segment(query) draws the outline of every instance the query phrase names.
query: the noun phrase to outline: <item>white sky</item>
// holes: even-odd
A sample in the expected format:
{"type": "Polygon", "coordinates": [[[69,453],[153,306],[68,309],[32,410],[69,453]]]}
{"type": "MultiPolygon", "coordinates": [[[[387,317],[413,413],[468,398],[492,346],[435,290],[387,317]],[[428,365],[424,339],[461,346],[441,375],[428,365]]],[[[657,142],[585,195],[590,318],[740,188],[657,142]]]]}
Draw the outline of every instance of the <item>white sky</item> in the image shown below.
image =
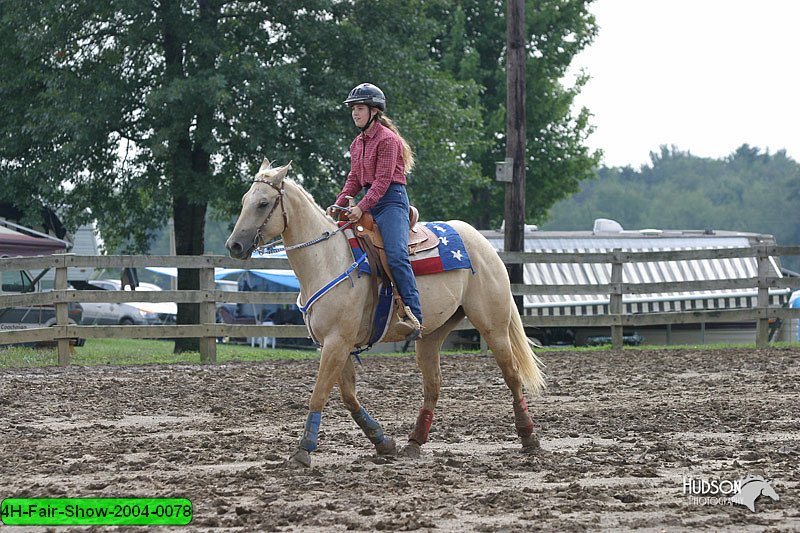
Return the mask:
{"type": "Polygon", "coordinates": [[[594,43],[574,60],[573,67],[584,68],[592,78],[576,100],[576,104],[590,108],[596,130],[589,140],[590,147],[604,149],[604,164],[611,166],[631,165],[635,168],[649,162],[649,153],[666,143],[698,156],[718,158],[728,155],[744,143],[774,152],[783,148],[796,162],[800,160],[800,0],[596,0],[591,8],[601,29],[594,43]]]}

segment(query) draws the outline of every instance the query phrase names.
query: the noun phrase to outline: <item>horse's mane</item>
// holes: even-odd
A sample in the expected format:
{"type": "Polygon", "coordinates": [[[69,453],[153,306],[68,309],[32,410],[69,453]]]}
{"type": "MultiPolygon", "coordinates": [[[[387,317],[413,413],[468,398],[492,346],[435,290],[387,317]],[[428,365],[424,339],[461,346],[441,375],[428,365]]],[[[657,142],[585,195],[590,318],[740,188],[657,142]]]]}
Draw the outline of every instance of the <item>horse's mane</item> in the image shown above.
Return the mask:
{"type": "MultiPolygon", "coordinates": [[[[325,214],[325,210],[318,204],[314,198],[300,183],[293,179],[285,177],[283,181],[291,183],[295,186],[309,199],[312,204],[324,214],[325,214]]],[[[257,179],[268,179],[272,177],[278,169],[270,166],[270,167],[258,172],[255,177],[257,179]]]]}
{"type": "Polygon", "coordinates": [[[284,182],[288,182],[292,184],[298,188],[309,200],[319,211],[325,214],[325,210],[319,205],[311,194],[298,182],[292,179],[288,178],[284,178],[284,182]]]}

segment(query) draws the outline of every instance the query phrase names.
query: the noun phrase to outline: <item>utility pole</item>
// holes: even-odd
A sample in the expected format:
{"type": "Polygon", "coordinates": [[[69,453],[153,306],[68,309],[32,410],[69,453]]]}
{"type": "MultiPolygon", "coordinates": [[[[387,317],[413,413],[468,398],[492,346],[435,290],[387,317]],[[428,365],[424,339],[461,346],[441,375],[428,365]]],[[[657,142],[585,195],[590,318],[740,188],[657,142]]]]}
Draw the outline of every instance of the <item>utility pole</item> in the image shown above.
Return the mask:
{"type": "MultiPolygon", "coordinates": [[[[504,251],[524,251],[525,197],[526,135],[525,80],[525,62],[526,58],[524,24],[525,7],[524,0],[507,0],[507,69],[506,164],[512,164],[511,182],[506,183],[504,213],[505,224],[504,251]]],[[[511,283],[523,283],[523,264],[512,264],[507,266],[511,283]]],[[[521,314],[523,310],[523,296],[514,296],[515,302],[521,314]]]]}

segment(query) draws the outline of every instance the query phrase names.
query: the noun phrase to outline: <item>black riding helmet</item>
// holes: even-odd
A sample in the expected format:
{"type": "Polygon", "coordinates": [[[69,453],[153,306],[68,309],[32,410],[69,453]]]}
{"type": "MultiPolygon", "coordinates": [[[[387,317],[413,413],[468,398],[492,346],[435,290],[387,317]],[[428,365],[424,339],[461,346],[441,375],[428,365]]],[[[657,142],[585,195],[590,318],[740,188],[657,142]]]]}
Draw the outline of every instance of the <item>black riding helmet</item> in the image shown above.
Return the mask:
{"type": "Polygon", "coordinates": [[[353,88],[350,92],[347,98],[343,103],[349,106],[357,104],[364,104],[372,107],[376,107],[383,113],[386,107],[386,101],[385,96],[381,89],[376,86],[369,83],[362,83],[353,88]]]}

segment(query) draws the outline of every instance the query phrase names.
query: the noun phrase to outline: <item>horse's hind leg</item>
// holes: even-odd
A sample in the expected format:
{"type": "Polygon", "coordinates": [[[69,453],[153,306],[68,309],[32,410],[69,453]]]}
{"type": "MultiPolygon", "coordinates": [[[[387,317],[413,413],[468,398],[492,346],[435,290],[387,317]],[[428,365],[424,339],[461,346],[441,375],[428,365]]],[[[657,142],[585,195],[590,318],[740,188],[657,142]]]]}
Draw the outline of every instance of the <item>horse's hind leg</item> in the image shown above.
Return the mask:
{"type": "MultiPolygon", "coordinates": [[[[521,440],[523,451],[536,450],[539,446],[539,442],[534,433],[534,424],[529,414],[523,387],[524,379],[520,369],[520,362],[534,357],[527,342],[518,315],[514,309],[501,307],[494,313],[475,313],[470,315],[470,319],[485,339],[502,373],[505,382],[513,396],[513,407],[515,418],[515,429],[521,440]],[[514,349],[519,351],[518,357],[515,357],[514,349]],[[502,318],[505,314],[509,318],[502,318]]],[[[538,363],[531,362],[534,366],[538,363]]]]}
{"type": "Polygon", "coordinates": [[[527,450],[539,448],[538,440],[534,434],[534,424],[529,414],[523,388],[523,383],[514,362],[510,339],[507,334],[487,335],[486,340],[503,375],[505,381],[513,396],[513,407],[515,418],[515,429],[522,442],[523,449],[527,450]]]}
{"type": "Polygon", "coordinates": [[[378,455],[394,455],[396,452],[396,446],[393,439],[385,435],[379,423],[369,415],[365,408],[361,406],[356,396],[355,369],[352,356],[350,357],[342,370],[339,381],[340,394],[343,402],[357,424],[375,447],[378,455]]]}
{"type": "Polygon", "coordinates": [[[445,338],[462,319],[465,315],[460,310],[442,326],[431,333],[427,333],[420,339],[416,341],[416,360],[423,378],[423,404],[419,412],[413,431],[409,435],[408,445],[402,450],[402,454],[408,457],[415,458],[419,457],[421,451],[420,447],[427,442],[433,419],[434,410],[438,400],[442,381],[440,365],[440,351],[445,338]]]}

